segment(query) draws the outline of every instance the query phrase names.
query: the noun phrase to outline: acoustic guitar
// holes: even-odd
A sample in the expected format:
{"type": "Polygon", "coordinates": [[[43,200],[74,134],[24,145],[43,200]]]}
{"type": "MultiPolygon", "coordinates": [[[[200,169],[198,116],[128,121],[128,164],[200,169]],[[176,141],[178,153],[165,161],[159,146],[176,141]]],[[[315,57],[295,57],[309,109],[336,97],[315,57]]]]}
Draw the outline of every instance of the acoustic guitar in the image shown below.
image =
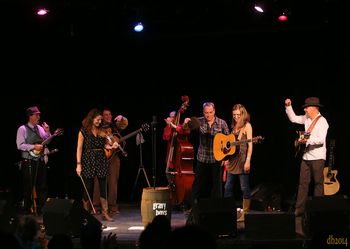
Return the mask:
{"type": "Polygon", "coordinates": [[[222,160],[226,157],[235,153],[237,144],[238,145],[248,143],[250,142],[257,143],[263,140],[264,139],[262,136],[258,136],[251,139],[235,141],[235,136],[232,134],[226,135],[221,133],[217,133],[214,137],[213,145],[213,149],[214,157],[217,161],[221,161],[222,160]]]}
{"type": "Polygon", "coordinates": [[[332,195],[336,194],[339,190],[340,188],[340,184],[337,179],[337,175],[338,171],[337,170],[333,170],[334,162],[334,153],[335,141],[333,138],[330,143],[330,149],[328,167],[325,167],[323,171],[324,179],[324,195],[332,195]]]}
{"type": "Polygon", "coordinates": [[[296,131],[296,132],[298,136],[295,140],[294,142],[295,152],[295,158],[300,159],[301,159],[306,150],[306,142],[308,138],[309,140],[310,135],[311,134],[305,131],[296,131]]]}

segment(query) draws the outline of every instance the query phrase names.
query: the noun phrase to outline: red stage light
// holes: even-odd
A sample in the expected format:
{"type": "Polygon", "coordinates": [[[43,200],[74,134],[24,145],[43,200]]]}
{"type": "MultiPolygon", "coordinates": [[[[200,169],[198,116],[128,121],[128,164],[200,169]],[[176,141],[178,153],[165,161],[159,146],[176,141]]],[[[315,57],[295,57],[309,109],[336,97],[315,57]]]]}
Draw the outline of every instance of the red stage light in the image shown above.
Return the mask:
{"type": "Polygon", "coordinates": [[[288,19],[289,18],[285,15],[283,14],[279,16],[278,19],[280,22],[286,22],[288,19]]]}

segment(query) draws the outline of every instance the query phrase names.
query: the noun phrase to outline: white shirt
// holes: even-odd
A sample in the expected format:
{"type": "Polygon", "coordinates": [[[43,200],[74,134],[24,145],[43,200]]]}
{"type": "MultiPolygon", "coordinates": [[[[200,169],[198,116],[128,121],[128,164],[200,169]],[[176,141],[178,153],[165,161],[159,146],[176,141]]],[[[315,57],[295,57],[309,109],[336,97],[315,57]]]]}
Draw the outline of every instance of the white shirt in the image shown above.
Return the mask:
{"type": "MultiPolygon", "coordinates": [[[[329,126],[327,120],[319,113],[315,118],[321,116],[312,130],[309,138],[306,143],[306,145],[309,149],[303,156],[303,160],[317,160],[321,159],[326,160],[327,149],[326,148],[326,141],[327,133],[329,126]]],[[[291,122],[300,124],[304,124],[305,128],[306,132],[311,125],[313,120],[305,115],[296,115],[293,110],[292,106],[286,106],[286,112],[288,117],[291,122]]]]}

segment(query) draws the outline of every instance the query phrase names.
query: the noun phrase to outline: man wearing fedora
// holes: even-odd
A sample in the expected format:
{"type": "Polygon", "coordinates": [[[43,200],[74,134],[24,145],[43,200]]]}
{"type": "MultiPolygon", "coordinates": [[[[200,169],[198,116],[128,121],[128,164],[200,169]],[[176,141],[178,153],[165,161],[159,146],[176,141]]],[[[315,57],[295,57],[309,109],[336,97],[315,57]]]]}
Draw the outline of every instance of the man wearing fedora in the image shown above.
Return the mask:
{"type": "Polygon", "coordinates": [[[51,136],[49,126],[44,121],[42,125],[39,125],[41,111],[40,112],[37,106],[33,106],[26,109],[26,115],[29,121],[25,124],[20,126],[17,131],[16,141],[17,147],[21,154],[21,167],[23,179],[23,190],[24,212],[26,213],[41,214],[42,208],[46,200],[48,189],[47,191],[46,170],[43,152],[44,149],[42,143],[43,141],[51,136]]]}
{"type": "Polygon", "coordinates": [[[295,207],[295,215],[300,216],[304,214],[305,206],[308,196],[310,182],[312,176],[314,183],[314,196],[322,196],[324,193],[323,183],[324,185],[323,169],[325,165],[326,155],[326,139],[329,126],[327,121],[321,114],[319,110],[322,106],[318,97],[307,97],[303,106],[305,114],[303,115],[296,115],[292,107],[292,102],[289,98],[285,100],[285,110],[290,121],[294,123],[303,124],[306,132],[310,135],[306,137],[300,138],[298,142],[305,145],[305,149],[303,152],[300,168],[299,184],[298,189],[297,199],[295,207]]]}

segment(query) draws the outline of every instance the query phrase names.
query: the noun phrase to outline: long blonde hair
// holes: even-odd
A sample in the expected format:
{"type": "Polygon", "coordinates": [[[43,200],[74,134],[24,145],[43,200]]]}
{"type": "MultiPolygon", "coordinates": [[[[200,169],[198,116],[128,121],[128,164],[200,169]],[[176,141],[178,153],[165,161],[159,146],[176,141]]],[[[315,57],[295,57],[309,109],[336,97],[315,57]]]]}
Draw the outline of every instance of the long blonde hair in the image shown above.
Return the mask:
{"type": "Polygon", "coordinates": [[[236,122],[233,117],[232,119],[232,126],[230,127],[234,128],[236,125],[240,128],[244,126],[249,122],[250,122],[250,115],[246,109],[242,104],[235,104],[232,109],[232,113],[235,110],[239,110],[240,112],[241,117],[240,119],[240,123],[237,124],[236,122]]]}

